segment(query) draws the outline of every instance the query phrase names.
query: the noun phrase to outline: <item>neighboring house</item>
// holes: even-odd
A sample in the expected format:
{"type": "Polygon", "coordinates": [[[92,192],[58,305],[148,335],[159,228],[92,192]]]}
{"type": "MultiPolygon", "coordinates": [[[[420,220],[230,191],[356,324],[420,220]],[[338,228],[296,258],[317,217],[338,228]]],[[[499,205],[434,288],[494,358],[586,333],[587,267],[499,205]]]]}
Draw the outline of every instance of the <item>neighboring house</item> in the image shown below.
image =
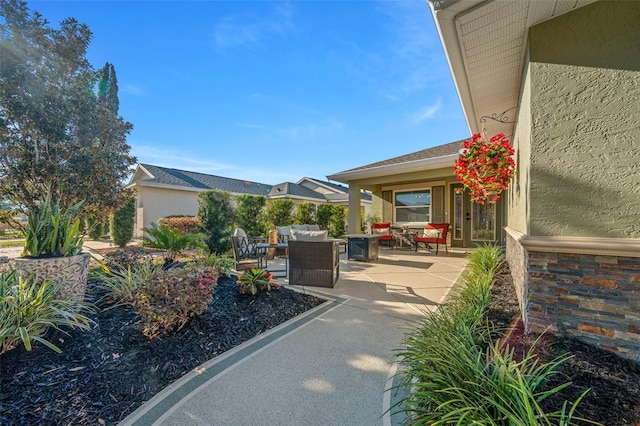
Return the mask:
{"type": "MultiPolygon", "coordinates": [[[[198,208],[198,196],[200,192],[212,189],[227,191],[234,196],[243,195],[263,195],[269,200],[284,198],[293,200],[295,203],[308,202],[315,204],[348,204],[348,188],[338,185],[309,178],[303,178],[297,183],[285,183],[274,186],[266,184],[187,171],[139,163],[128,185],[136,190],[136,224],[134,234],[135,238],[142,238],[144,227],[150,227],[152,223],[157,223],[160,218],[172,215],[196,215],[198,208]]],[[[371,203],[369,194],[363,194],[363,205],[368,207],[371,203]]]]}
{"type": "MultiPolygon", "coordinates": [[[[268,198],[270,200],[281,198],[291,199],[296,203],[308,202],[316,205],[325,204],[330,204],[348,206],[349,200],[349,188],[342,185],[306,177],[295,183],[287,182],[272,186],[268,198]]],[[[361,192],[360,212],[363,214],[369,213],[372,202],[372,198],[371,194],[365,192],[361,192]]]]}
{"type": "MultiPolygon", "coordinates": [[[[504,220],[507,258],[513,275],[526,329],[537,333],[547,329],[568,334],[631,359],[640,360],[640,57],[638,49],[640,37],[640,2],[573,0],[539,1],[429,0],[433,14],[471,133],[479,133],[484,126],[491,135],[503,131],[515,146],[517,173],[510,190],[505,196],[504,220]]],[[[352,199],[357,198],[357,189],[349,179],[337,179],[350,184],[352,199]]]]}
{"type": "MultiPolygon", "coordinates": [[[[337,173],[328,176],[329,179],[348,183],[351,193],[351,201],[357,206],[360,202],[358,195],[363,188],[372,194],[372,211],[379,214],[383,222],[390,222],[397,226],[424,229],[428,222],[437,223],[447,223],[451,224],[449,238],[450,244],[455,247],[472,247],[479,244],[498,241],[503,243],[505,237],[502,228],[504,212],[503,203],[481,205],[476,203],[471,203],[468,193],[458,193],[457,189],[462,187],[457,181],[453,172],[453,165],[463,147],[463,141],[457,141],[337,173]]],[[[350,211],[349,220],[349,229],[358,229],[363,217],[359,213],[350,211]]]]}

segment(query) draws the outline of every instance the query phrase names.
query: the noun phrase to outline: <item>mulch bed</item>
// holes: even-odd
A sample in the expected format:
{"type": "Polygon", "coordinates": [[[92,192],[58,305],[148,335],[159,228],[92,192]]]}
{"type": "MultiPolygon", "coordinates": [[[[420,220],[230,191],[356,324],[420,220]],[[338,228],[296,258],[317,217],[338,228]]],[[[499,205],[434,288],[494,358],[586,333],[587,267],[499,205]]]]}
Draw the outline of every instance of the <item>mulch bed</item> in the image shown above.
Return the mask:
{"type": "MultiPolygon", "coordinates": [[[[542,361],[548,361],[569,353],[573,357],[560,366],[561,372],[545,385],[549,389],[571,380],[572,385],[544,401],[541,405],[548,411],[560,409],[565,401],[573,402],[587,389],[592,389],[580,403],[576,412],[578,417],[596,421],[608,426],[640,426],[640,364],[622,358],[612,353],[569,337],[561,338],[548,333],[541,335],[525,335],[521,321],[516,326],[506,343],[518,353],[526,353],[535,343],[535,352],[542,361]]],[[[500,272],[492,289],[489,317],[498,327],[505,328],[519,313],[517,298],[509,270],[505,265],[500,272]]]]}
{"type": "Polygon", "coordinates": [[[322,299],[283,288],[254,296],[240,295],[234,278],[220,278],[215,290],[213,300],[204,314],[189,321],[181,330],[162,337],[151,339],[144,336],[138,317],[129,309],[119,307],[103,310],[94,319],[97,325],[89,332],[72,331],[69,336],[56,331],[48,336],[64,351],[59,354],[40,346],[29,352],[21,348],[15,349],[0,356],[0,425],[105,425],[116,424],[166,386],[206,361],[322,303],[322,299]]]}

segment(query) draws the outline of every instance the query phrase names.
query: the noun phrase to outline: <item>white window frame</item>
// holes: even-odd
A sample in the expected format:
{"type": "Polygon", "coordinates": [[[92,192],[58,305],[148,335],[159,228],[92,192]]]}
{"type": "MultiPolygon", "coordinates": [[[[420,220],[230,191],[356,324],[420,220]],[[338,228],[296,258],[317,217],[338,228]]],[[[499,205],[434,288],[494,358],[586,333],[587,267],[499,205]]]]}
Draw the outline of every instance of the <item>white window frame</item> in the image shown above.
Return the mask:
{"type": "Polygon", "coordinates": [[[393,191],[392,205],[393,211],[394,224],[402,226],[407,226],[416,225],[423,226],[427,223],[431,222],[432,210],[432,186],[417,188],[405,189],[399,189],[393,191]],[[419,207],[428,207],[429,212],[428,217],[426,221],[400,222],[397,219],[397,208],[407,208],[405,207],[400,207],[396,206],[396,193],[410,193],[412,192],[429,192],[429,204],[422,206],[416,206],[419,207]]]}

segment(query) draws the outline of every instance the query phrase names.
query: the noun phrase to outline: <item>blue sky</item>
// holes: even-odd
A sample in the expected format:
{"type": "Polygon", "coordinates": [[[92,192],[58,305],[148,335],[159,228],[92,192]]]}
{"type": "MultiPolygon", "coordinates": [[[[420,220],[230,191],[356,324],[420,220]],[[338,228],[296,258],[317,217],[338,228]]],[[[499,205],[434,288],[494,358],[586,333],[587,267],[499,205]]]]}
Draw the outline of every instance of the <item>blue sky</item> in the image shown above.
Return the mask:
{"type": "Polygon", "coordinates": [[[469,134],[427,1],[295,1],[291,2],[237,1],[28,1],[28,5],[56,26],[63,18],[73,17],[90,27],[94,35],[87,57],[96,69],[108,62],[115,64],[119,87],[120,114],[135,127],[127,140],[139,162],[272,184],[297,181],[304,176],[325,179],[326,175],[468,137],[469,134]]]}

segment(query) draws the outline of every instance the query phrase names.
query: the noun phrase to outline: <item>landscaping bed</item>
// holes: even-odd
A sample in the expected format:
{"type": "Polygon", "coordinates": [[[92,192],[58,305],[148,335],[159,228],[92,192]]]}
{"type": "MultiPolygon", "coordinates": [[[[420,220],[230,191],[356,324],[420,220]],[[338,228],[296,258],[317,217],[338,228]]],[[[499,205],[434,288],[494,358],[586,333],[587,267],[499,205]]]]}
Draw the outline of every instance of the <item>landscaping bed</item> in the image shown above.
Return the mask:
{"type": "Polygon", "coordinates": [[[43,424],[50,425],[102,425],[116,424],[165,387],[202,363],[322,303],[322,299],[284,288],[274,289],[269,293],[259,293],[255,296],[240,295],[235,278],[220,278],[214,292],[213,298],[206,312],[192,319],[179,331],[151,339],[144,337],[139,319],[131,309],[120,307],[102,310],[95,316],[96,326],[89,332],[71,331],[69,336],[58,331],[48,337],[64,351],[61,355],[39,345],[28,353],[22,348],[12,350],[0,356],[0,426],[43,424]]]}
{"type": "MultiPolygon", "coordinates": [[[[506,342],[519,353],[525,353],[537,339],[536,352],[542,361],[548,361],[569,352],[573,356],[560,367],[561,373],[546,385],[548,389],[571,380],[573,385],[552,396],[541,404],[549,411],[561,408],[565,400],[574,401],[587,389],[592,388],[579,405],[576,415],[610,426],[635,426],[640,424],[640,365],[619,357],[612,353],[581,342],[573,338],[557,338],[548,333],[541,336],[524,334],[521,322],[519,321],[506,342]]],[[[489,319],[500,328],[504,328],[519,314],[517,298],[509,270],[504,266],[497,276],[491,291],[489,319]]]]}

